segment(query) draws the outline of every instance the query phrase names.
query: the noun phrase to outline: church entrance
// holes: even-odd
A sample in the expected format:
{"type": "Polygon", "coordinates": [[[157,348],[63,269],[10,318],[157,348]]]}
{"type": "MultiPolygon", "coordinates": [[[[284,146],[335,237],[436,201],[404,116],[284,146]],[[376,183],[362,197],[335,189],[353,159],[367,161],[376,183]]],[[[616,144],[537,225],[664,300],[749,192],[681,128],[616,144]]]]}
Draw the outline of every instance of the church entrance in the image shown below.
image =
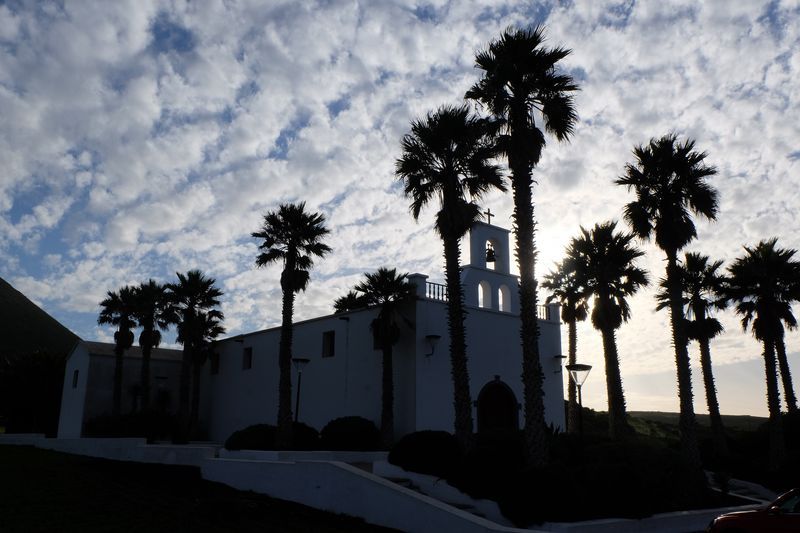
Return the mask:
{"type": "Polygon", "coordinates": [[[494,381],[487,383],[480,391],[477,402],[477,422],[478,432],[482,434],[512,432],[519,429],[518,415],[519,407],[515,396],[510,387],[496,376],[494,381]]]}

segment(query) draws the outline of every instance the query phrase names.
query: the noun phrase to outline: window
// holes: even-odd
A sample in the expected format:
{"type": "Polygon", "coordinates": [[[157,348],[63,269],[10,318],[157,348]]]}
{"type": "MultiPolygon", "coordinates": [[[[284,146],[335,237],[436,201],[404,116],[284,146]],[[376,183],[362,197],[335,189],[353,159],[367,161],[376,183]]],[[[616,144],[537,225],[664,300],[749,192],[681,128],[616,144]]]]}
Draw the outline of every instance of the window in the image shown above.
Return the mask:
{"type": "Polygon", "coordinates": [[[252,368],[253,351],[252,347],[245,347],[243,352],[243,356],[242,365],[243,370],[248,370],[252,368]]]}
{"type": "Polygon", "coordinates": [[[332,330],[323,332],[322,339],[322,358],[330,357],[334,357],[335,353],[335,331],[332,330]]]}
{"type": "Polygon", "coordinates": [[[219,354],[213,351],[210,356],[210,371],[211,375],[215,375],[219,374],[219,362],[220,364],[219,354]]]}
{"type": "Polygon", "coordinates": [[[79,376],[79,370],[75,369],[73,373],[72,382],[72,387],[73,389],[77,388],[79,376]]]}
{"type": "Polygon", "coordinates": [[[482,308],[492,308],[492,294],[491,287],[487,281],[480,281],[478,287],[478,306],[482,308]]]}
{"type": "Polygon", "coordinates": [[[502,285],[498,290],[498,306],[500,311],[510,312],[510,291],[506,285],[502,285]]]}

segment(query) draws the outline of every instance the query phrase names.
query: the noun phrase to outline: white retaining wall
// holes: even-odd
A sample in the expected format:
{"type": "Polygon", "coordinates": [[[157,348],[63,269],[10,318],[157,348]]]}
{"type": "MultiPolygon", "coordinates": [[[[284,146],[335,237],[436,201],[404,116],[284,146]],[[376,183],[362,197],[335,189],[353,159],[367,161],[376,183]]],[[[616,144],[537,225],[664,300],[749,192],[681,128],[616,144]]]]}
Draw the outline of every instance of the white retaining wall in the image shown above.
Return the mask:
{"type": "MultiPolygon", "coordinates": [[[[166,445],[148,445],[141,438],[124,438],[48,439],[38,434],[0,434],[0,444],[29,445],[62,452],[118,460],[199,466],[204,479],[220,482],[241,490],[250,490],[273,497],[296,502],[319,509],[359,517],[370,523],[412,532],[456,531],[466,533],[484,533],[488,532],[521,533],[539,532],[592,533],[688,532],[701,530],[715,517],[725,512],[755,508],[751,506],[660,514],[640,520],[624,519],[607,519],[564,524],[547,522],[533,531],[504,526],[453,507],[433,498],[405,488],[333,458],[344,459],[354,462],[373,462],[378,472],[413,477],[415,482],[437,485],[425,476],[391,469],[384,463],[386,452],[274,452],[246,451],[230,452],[213,445],[191,444],[186,446],[166,445]]],[[[443,485],[435,489],[444,492],[436,495],[457,503],[451,488],[443,485]]]]}

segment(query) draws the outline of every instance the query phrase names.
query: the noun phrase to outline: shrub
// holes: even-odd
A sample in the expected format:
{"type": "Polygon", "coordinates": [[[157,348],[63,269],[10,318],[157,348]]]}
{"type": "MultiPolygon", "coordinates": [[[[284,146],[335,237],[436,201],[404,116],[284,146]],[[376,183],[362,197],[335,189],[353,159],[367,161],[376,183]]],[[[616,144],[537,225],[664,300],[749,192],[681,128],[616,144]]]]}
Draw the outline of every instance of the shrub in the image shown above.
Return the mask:
{"type": "Polygon", "coordinates": [[[380,432],[373,422],[365,418],[357,416],[349,416],[335,419],[328,423],[322,430],[320,434],[322,448],[327,450],[342,451],[352,450],[361,451],[372,451],[381,449],[381,437],[380,432]]]}
{"type": "MultiPolygon", "coordinates": [[[[275,442],[276,426],[268,424],[256,424],[235,432],[225,441],[225,448],[229,450],[275,450],[275,442]]],[[[318,433],[314,428],[302,423],[293,423],[293,437],[292,450],[313,450],[318,449],[319,439],[318,433]]]]}
{"type": "Polygon", "coordinates": [[[167,440],[177,433],[178,422],[175,416],[157,411],[151,410],[142,412],[116,416],[110,415],[102,415],[87,421],[83,429],[83,435],[87,437],[144,437],[150,442],[157,440],[167,440]]]}
{"type": "Polygon", "coordinates": [[[463,459],[463,450],[454,435],[444,431],[421,431],[406,435],[398,441],[392,449],[388,457],[389,462],[406,470],[447,478],[453,475],[459,468],[463,459]]]}

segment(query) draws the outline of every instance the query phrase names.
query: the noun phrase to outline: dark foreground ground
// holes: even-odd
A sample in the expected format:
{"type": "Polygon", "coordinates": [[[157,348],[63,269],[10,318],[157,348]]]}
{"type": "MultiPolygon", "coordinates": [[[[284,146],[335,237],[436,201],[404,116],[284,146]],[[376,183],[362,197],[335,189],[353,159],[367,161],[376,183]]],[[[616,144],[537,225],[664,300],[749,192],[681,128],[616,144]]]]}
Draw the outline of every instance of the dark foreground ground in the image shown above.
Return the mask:
{"type": "Polygon", "coordinates": [[[2,445],[0,449],[0,533],[65,532],[229,532],[390,532],[394,530],[372,526],[354,518],[323,512],[304,506],[248,492],[237,491],[224,485],[201,480],[198,468],[120,462],[70,455],[30,447],[2,445]]]}

